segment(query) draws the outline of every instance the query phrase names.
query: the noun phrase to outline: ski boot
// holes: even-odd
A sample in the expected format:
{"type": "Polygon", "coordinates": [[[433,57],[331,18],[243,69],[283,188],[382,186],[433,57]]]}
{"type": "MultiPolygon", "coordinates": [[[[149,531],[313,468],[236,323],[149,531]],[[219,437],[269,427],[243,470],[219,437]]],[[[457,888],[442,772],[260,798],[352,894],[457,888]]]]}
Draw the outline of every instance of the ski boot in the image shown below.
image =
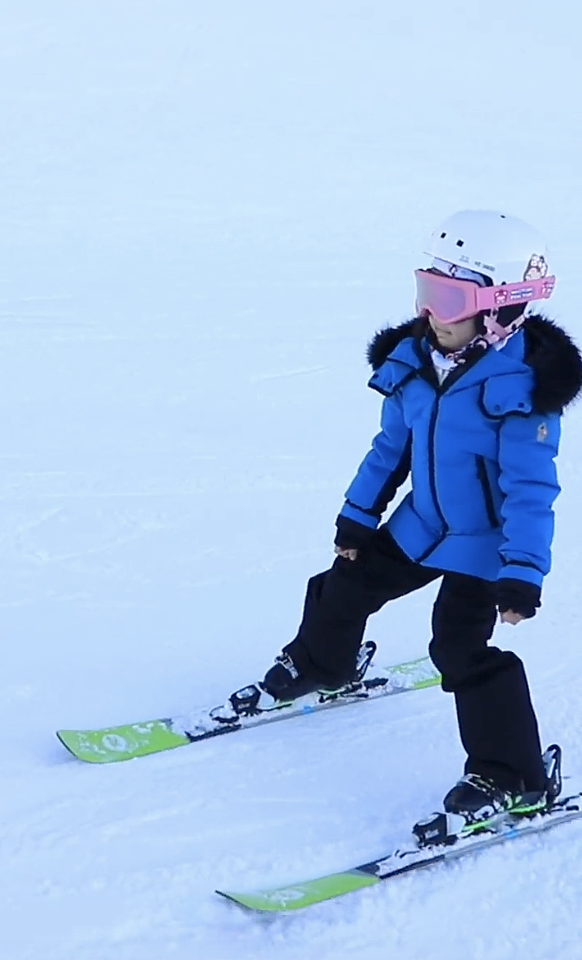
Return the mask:
{"type": "Polygon", "coordinates": [[[356,663],[356,670],[352,680],[335,688],[325,687],[319,682],[300,674],[290,656],[284,652],[276,658],[275,663],[267,672],[261,684],[262,689],[276,700],[285,703],[291,702],[303,696],[317,691],[324,697],[333,698],[348,690],[352,691],[361,681],[376,651],[376,644],[370,641],[361,645],[358,652],[356,663]]]}
{"type": "Polygon", "coordinates": [[[324,687],[319,683],[301,675],[289,655],[284,653],[278,656],[262,682],[244,687],[234,692],[224,706],[212,712],[213,718],[223,723],[234,723],[244,717],[255,716],[263,712],[279,709],[296,700],[312,693],[317,693],[321,703],[328,699],[334,699],[347,692],[356,693],[376,651],[376,644],[372,641],[367,641],[361,645],[357,656],[356,669],[353,680],[335,689],[324,687]]]}
{"type": "Polygon", "coordinates": [[[531,817],[548,812],[559,795],[562,786],[561,769],[561,748],[554,743],[545,752],[543,757],[546,774],[546,786],[544,790],[530,791],[511,791],[500,788],[493,780],[471,773],[462,777],[446,795],[443,802],[444,810],[418,822],[412,829],[420,847],[438,844],[450,844],[477,833],[490,831],[495,832],[496,826],[510,818],[531,817]]]}

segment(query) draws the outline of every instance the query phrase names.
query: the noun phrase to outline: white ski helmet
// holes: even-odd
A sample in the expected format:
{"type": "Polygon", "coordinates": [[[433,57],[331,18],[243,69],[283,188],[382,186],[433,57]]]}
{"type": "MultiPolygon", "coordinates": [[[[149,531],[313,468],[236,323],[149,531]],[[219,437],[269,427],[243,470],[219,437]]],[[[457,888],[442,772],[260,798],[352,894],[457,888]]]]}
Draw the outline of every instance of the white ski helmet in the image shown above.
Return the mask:
{"type": "Polygon", "coordinates": [[[530,280],[542,279],[549,273],[547,248],[544,239],[533,227],[519,219],[496,211],[476,210],[464,210],[456,213],[444,220],[432,233],[425,250],[428,256],[478,273],[485,277],[488,283],[496,286],[530,280]]]}

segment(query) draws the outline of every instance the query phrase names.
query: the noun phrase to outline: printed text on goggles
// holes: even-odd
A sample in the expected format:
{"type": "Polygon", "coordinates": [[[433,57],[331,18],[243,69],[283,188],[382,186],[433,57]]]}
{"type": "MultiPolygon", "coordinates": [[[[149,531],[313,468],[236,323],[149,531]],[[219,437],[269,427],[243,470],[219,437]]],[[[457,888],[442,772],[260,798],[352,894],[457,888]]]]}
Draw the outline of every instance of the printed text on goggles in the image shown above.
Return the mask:
{"type": "Polygon", "coordinates": [[[431,314],[440,322],[446,324],[455,323],[484,311],[496,310],[512,304],[526,303],[531,300],[546,299],[550,297],[555,285],[555,276],[534,280],[496,286],[483,287],[473,282],[444,276],[428,270],[417,269],[415,273],[417,291],[416,308],[419,315],[431,314]]]}

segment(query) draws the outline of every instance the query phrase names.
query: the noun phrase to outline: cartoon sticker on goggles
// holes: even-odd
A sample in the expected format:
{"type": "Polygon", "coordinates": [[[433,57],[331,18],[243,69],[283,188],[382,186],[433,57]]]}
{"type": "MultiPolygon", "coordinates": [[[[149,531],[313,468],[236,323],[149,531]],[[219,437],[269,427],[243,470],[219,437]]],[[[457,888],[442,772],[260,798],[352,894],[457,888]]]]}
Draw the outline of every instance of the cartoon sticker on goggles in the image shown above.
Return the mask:
{"type": "Polygon", "coordinates": [[[541,285],[541,289],[536,290],[535,286],[514,286],[507,289],[503,287],[492,290],[495,307],[500,308],[511,303],[519,303],[526,302],[533,299],[537,296],[544,298],[550,297],[555,285],[555,277],[548,277],[541,285]]]}
{"type": "Polygon", "coordinates": [[[522,302],[532,298],[534,291],[532,287],[523,286],[508,290],[503,288],[494,291],[494,299],[496,307],[500,307],[513,302],[522,302]]]}
{"type": "Polygon", "coordinates": [[[527,281],[543,279],[548,274],[548,265],[543,255],[532,254],[530,258],[524,274],[523,279],[527,281]]]}

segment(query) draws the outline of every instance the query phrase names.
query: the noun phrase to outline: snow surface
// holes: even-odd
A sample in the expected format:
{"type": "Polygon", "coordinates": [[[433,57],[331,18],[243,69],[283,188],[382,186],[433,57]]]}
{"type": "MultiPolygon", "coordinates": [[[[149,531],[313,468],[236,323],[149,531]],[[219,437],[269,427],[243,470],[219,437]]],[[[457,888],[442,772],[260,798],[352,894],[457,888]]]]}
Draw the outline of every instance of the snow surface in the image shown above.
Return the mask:
{"type": "MultiPolygon", "coordinates": [[[[576,960],[582,939],[582,824],[486,853],[478,859],[389,883],[290,917],[261,922],[220,901],[213,889],[295,881],[379,856],[406,837],[411,820],[433,808],[459,773],[462,760],[451,699],[437,689],[295,721],[147,759],[101,768],[74,763],[52,735],[57,727],[101,725],[185,712],[261,675],[298,622],[306,577],[330,564],[335,512],[378,423],[379,399],[366,389],[365,343],[378,327],[410,314],[418,249],[436,219],[465,206],[499,207],[532,221],[549,234],[559,280],[552,313],[582,339],[576,308],[582,250],[580,6],[571,0],[453,0],[388,3],[382,0],[211,0],[5,0],[0,5],[0,610],[1,622],[0,957],[4,960],[300,960],[401,958],[576,960]]],[[[563,443],[555,563],[539,618],[517,629],[501,628],[499,640],[525,654],[546,741],[562,741],[567,764],[580,771],[580,570],[582,566],[580,409],[569,413],[563,443]]],[[[384,609],[370,624],[385,664],[425,653],[432,590],[384,609]]]]}

